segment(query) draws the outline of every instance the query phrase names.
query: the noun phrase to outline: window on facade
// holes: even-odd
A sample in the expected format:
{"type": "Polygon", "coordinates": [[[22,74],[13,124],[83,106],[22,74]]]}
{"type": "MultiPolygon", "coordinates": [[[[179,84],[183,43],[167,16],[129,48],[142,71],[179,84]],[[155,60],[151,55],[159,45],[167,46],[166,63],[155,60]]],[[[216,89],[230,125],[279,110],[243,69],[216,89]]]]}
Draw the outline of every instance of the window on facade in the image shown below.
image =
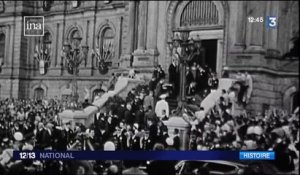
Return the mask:
{"type": "Polygon", "coordinates": [[[70,45],[71,43],[72,47],[77,48],[79,48],[81,42],[81,38],[82,39],[80,34],[78,30],[76,30],[72,32],[70,36],[70,45]]]}
{"type": "Polygon", "coordinates": [[[219,16],[218,11],[216,6],[213,2],[209,1],[191,1],[191,2],[187,4],[182,13],[180,21],[180,26],[205,26],[218,25],[219,23],[219,16]]]}
{"type": "Polygon", "coordinates": [[[5,47],[5,36],[2,32],[2,34],[0,34],[0,60],[3,60],[1,61],[2,63],[4,59],[5,47]]]}
{"type": "Polygon", "coordinates": [[[103,58],[108,62],[111,62],[112,59],[114,54],[114,38],[115,36],[113,30],[110,28],[108,27],[104,29],[99,38],[98,43],[100,47],[100,51],[102,55],[106,57],[107,58],[103,58]]]}

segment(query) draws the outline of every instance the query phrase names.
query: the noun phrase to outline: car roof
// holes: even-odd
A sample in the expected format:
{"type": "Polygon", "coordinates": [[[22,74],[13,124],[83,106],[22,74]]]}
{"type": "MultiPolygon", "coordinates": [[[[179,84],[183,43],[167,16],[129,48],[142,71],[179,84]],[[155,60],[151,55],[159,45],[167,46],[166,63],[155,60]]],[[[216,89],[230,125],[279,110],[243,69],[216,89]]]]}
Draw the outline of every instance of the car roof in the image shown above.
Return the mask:
{"type": "Polygon", "coordinates": [[[237,165],[235,166],[245,167],[248,165],[238,162],[231,161],[219,160],[182,160],[184,161],[179,161],[182,162],[193,161],[204,162],[215,163],[224,164],[232,166],[237,165]]]}

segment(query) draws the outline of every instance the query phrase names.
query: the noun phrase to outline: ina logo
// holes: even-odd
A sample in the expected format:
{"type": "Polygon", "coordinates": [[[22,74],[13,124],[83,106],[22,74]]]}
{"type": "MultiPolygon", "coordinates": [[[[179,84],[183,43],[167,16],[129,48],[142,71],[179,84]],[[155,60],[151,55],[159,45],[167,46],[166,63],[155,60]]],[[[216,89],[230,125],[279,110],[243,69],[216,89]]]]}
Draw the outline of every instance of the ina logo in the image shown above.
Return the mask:
{"type": "Polygon", "coordinates": [[[43,36],[44,34],[44,17],[42,16],[24,16],[24,36],[43,36]]]}

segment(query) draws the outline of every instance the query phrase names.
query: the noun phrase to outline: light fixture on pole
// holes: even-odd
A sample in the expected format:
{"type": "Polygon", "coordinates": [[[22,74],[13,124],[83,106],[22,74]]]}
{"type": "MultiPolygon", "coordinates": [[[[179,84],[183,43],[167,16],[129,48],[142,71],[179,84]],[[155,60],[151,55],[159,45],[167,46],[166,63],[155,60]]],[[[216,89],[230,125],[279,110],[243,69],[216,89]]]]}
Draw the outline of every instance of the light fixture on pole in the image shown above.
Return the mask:
{"type": "Polygon", "coordinates": [[[70,108],[74,109],[78,108],[78,90],[77,79],[79,71],[79,69],[78,69],[83,60],[87,58],[88,48],[88,46],[84,46],[80,47],[80,43],[82,39],[79,35],[72,37],[72,45],[68,42],[63,43],[62,58],[66,60],[66,65],[68,72],[69,73],[73,75],[72,80],[73,84],[72,93],[72,97],[71,104],[70,108]]]}
{"type": "Polygon", "coordinates": [[[199,53],[199,49],[201,48],[201,41],[198,34],[195,39],[191,38],[190,37],[190,31],[188,30],[177,30],[179,31],[174,31],[172,40],[168,40],[168,45],[171,52],[172,53],[177,55],[179,59],[180,65],[180,91],[179,96],[178,111],[179,115],[182,115],[185,104],[186,82],[186,68],[187,64],[195,55],[199,53]]]}

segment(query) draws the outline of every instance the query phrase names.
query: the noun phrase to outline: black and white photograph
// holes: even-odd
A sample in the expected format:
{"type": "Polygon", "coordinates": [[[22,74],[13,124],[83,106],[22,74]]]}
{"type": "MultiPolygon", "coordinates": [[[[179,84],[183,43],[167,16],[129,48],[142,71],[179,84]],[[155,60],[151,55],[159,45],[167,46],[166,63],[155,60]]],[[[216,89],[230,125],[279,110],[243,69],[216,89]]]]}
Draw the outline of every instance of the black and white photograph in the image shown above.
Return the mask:
{"type": "Polygon", "coordinates": [[[299,1],[273,1],[269,0],[253,1],[100,1],[51,1],[6,1],[0,0],[0,175],[277,175],[299,175],[299,1]],[[276,153],[274,160],[110,160],[35,160],[31,159],[15,160],[13,151],[269,151],[276,153]]]}

